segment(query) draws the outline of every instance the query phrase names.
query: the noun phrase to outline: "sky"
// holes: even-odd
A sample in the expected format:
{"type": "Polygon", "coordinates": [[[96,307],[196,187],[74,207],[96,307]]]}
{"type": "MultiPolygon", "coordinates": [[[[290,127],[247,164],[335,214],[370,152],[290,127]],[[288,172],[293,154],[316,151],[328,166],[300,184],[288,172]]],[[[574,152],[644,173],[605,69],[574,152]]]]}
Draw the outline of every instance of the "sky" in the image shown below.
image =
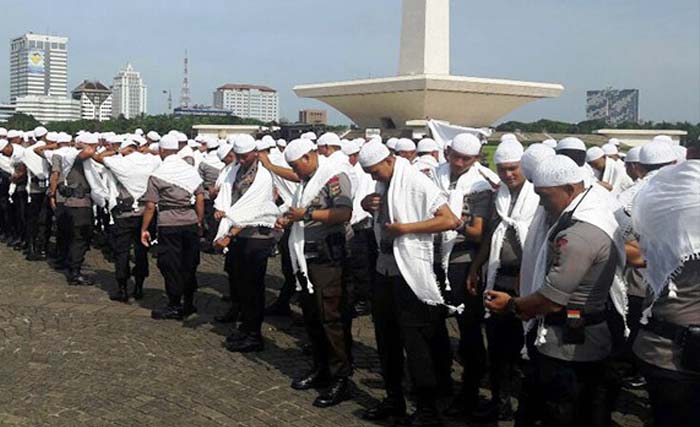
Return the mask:
{"type": "MultiPolygon", "coordinates": [[[[349,124],[348,118],[319,102],[297,97],[292,90],[294,85],[397,75],[401,20],[401,0],[89,0],[0,0],[4,20],[0,30],[0,59],[8,65],[0,68],[0,102],[9,101],[9,41],[29,31],[69,37],[69,92],[85,79],[97,79],[109,86],[119,69],[129,62],[140,73],[148,87],[148,114],[164,113],[168,107],[163,90],[172,90],[174,104],[178,105],[183,76],[183,59],[186,48],[189,54],[192,103],[211,105],[215,88],[226,83],[267,84],[280,92],[280,116],[295,121],[300,108],[328,108],[330,123],[349,124]]],[[[537,101],[515,111],[502,120],[530,121],[544,118],[573,122],[585,120],[585,91],[610,87],[621,89],[639,88],[641,120],[700,122],[700,2],[696,0],[451,0],[451,71],[453,75],[560,83],[566,87],[560,98],[537,101]]]]}

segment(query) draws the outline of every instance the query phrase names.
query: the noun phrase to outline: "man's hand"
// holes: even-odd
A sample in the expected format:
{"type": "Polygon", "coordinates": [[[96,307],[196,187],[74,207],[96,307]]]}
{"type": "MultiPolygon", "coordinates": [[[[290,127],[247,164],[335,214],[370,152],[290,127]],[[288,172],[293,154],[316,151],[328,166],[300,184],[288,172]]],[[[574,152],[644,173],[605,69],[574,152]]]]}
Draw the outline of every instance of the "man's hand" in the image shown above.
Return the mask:
{"type": "Polygon", "coordinates": [[[507,311],[509,302],[512,297],[508,294],[503,292],[489,290],[485,292],[485,305],[489,310],[500,313],[507,311]]]}
{"type": "Polygon", "coordinates": [[[265,168],[268,168],[271,163],[267,152],[261,151],[262,152],[258,152],[258,158],[265,168]]]}
{"type": "Polygon", "coordinates": [[[304,208],[290,208],[284,215],[288,220],[292,222],[303,221],[307,210],[304,208]]]}
{"type": "Polygon", "coordinates": [[[381,196],[377,193],[373,193],[368,195],[362,200],[361,205],[364,210],[368,212],[376,212],[380,209],[381,205],[381,196]]]}
{"type": "Polygon", "coordinates": [[[220,239],[216,240],[213,245],[216,247],[220,248],[224,248],[228,246],[229,245],[231,241],[231,237],[229,236],[225,236],[220,239]]]}
{"type": "Polygon", "coordinates": [[[397,223],[395,223],[389,224],[388,223],[384,225],[384,230],[387,234],[389,236],[393,238],[396,238],[401,236],[405,233],[403,229],[403,224],[397,223]]]}
{"type": "Polygon", "coordinates": [[[55,195],[53,195],[49,197],[49,204],[52,210],[56,211],[57,204],[55,195]]]}
{"type": "Polygon", "coordinates": [[[479,277],[477,273],[476,272],[472,272],[470,271],[467,277],[466,284],[468,290],[471,295],[477,295],[478,286],[479,282],[479,277]]]}
{"type": "Polygon", "coordinates": [[[216,210],[214,214],[214,218],[217,220],[220,220],[226,216],[225,212],[223,211],[216,210]]]}
{"type": "Polygon", "coordinates": [[[277,218],[275,225],[275,229],[277,229],[282,230],[287,228],[292,223],[284,216],[277,218]]]}
{"type": "Polygon", "coordinates": [[[150,241],[151,237],[149,232],[147,230],[141,232],[141,242],[145,247],[149,247],[150,245],[150,241]]]}
{"type": "Polygon", "coordinates": [[[202,237],[203,235],[203,225],[200,221],[199,223],[198,221],[197,226],[198,237],[202,237]]]}

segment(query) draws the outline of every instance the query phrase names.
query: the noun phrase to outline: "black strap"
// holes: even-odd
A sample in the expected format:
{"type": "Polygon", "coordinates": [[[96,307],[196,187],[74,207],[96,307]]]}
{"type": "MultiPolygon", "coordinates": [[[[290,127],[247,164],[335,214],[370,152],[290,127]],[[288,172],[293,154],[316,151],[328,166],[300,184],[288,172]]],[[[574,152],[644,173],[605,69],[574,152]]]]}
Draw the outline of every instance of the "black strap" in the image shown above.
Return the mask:
{"type": "MultiPolygon", "coordinates": [[[[553,326],[565,326],[567,319],[567,310],[565,306],[561,311],[554,313],[549,314],[545,316],[545,324],[553,326]]],[[[601,312],[587,313],[582,313],[581,316],[584,322],[584,326],[589,326],[599,324],[605,322],[607,318],[606,312],[602,311],[601,312]]]]}
{"type": "Polygon", "coordinates": [[[664,321],[651,318],[646,325],[642,325],[642,328],[662,337],[673,341],[677,343],[681,343],[683,339],[687,327],[664,321]]]}
{"type": "Polygon", "coordinates": [[[179,209],[193,209],[196,207],[193,205],[184,206],[180,206],[170,205],[171,206],[166,205],[162,205],[158,204],[158,209],[161,213],[162,212],[179,209]]]}

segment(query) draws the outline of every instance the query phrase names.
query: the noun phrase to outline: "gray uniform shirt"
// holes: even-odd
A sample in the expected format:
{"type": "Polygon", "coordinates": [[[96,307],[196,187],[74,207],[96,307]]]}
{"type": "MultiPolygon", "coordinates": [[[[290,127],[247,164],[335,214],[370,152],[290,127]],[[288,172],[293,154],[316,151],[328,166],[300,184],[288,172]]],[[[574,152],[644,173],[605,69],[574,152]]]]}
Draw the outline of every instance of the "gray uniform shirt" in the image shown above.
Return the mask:
{"type": "MultiPolygon", "coordinates": [[[[674,281],[678,289],[676,298],[669,298],[667,287],[654,304],[652,310],[652,318],[682,326],[695,325],[700,325],[700,260],[687,261],[682,272],[674,281]]],[[[682,369],[680,365],[681,349],[676,343],[646,330],[642,327],[639,331],[633,350],[638,357],[648,363],[669,370],[691,373],[682,369]]],[[[700,374],[696,374],[700,379],[700,374]]]]}
{"type": "MultiPolygon", "coordinates": [[[[324,186],[316,198],[312,200],[309,209],[314,210],[322,210],[332,208],[347,207],[352,209],[353,205],[351,193],[351,184],[349,179],[346,174],[340,173],[329,180],[324,186]]],[[[313,242],[323,240],[330,234],[341,233],[346,236],[351,233],[349,223],[329,225],[315,221],[306,221],[304,224],[304,234],[306,242],[313,242]]]]}
{"type": "MultiPolygon", "coordinates": [[[[500,262],[501,268],[506,267],[520,267],[522,259],[522,250],[516,234],[515,227],[509,227],[506,232],[503,243],[500,255],[500,262]]],[[[496,279],[495,287],[499,289],[515,293],[517,291],[518,277],[512,276],[508,276],[501,274],[497,274],[496,279]]],[[[495,197],[493,197],[493,202],[491,210],[491,216],[488,227],[489,229],[489,235],[499,226],[502,220],[495,207],[495,197]]],[[[511,201],[508,212],[510,216],[519,196],[519,191],[511,195],[511,201]]]]}
{"type": "MultiPolygon", "coordinates": [[[[538,292],[547,299],[561,306],[574,305],[583,305],[583,313],[599,313],[605,311],[609,292],[614,276],[619,257],[613,241],[601,229],[584,222],[575,222],[572,226],[558,233],[549,245],[548,269],[544,285],[538,292]]],[[[610,353],[612,344],[611,335],[606,322],[585,326],[585,342],[581,344],[564,344],[562,338],[563,332],[562,327],[549,325],[545,343],[537,348],[542,354],[565,361],[597,361],[606,358],[610,353]]]]}
{"type": "MultiPolygon", "coordinates": [[[[197,224],[198,220],[196,212],[192,203],[192,195],[186,190],[151,175],[149,178],[146,191],[141,200],[143,202],[152,202],[161,206],[176,207],[175,209],[159,210],[157,222],[158,227],[179,226],[197,224]]],[[[195,196],[204,192],[201,184],[194,192],[195,196]]]]}
{"type": "Polygon", "coordinates": [[[214,187],[219,176],[220,170],[202,161],[199,165],[199,169],[198,171],[203,181],[203,186],[205,190],[204,196],[205,201],[210,199],[208,188],[214,187]]]}
{"type": "Polygon", "coordinates": [[[62,168],[62,158],[58,155],[52,156],[52,172],[59,172],[59,181],[58,190],[56,193],[56,203],[63,203],[68,207],[92,207],[92,201],[90,195],[90,186],[85,176],[83,162],[80,158],[76,158],[70,171],[66,177],[60,176],[62,168]],[[67,188],[74,195],[67,197],[61,192],[67,188]]]}
{"type": "MultiPolygon", "coordinates": [[[[487,221],[489,219],[492,204],[493,192],[489,190],[479,192],[466,195],[463,203],[461,219],[465,224],[471,222],[474,217],[479,217],[487,221]]],[[[452,251],[450,257],[450,263],[468,263],[472,262],[478,250],[478,243],[469,244],[468,250],[464,248],[465,243],[469,243],[465,235],[464,229],[462,226],[458,231],[455,241],[455,246],[452,251]]],[[[456,188],[459,177],[451,180],[449,189],[452,190],[456,188]]],[[[439,253],[440,244],[436,249],[436,253],[439,253]]],[[[440,238],[439,234],[436,240],[440,238]]]]}

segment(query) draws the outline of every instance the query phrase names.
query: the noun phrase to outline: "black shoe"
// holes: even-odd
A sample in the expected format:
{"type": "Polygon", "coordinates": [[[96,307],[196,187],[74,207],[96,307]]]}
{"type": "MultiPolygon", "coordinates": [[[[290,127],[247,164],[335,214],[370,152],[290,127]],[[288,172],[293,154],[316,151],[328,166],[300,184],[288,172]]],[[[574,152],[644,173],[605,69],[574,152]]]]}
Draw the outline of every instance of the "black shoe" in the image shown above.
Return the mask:
{"type": "Polygon", "coordinates": [[[139,300],[143,298],[143,279],[136,279],[135,281],[135,285],[133,293],[133,297],[135,300],[139,300]]]}
{"type": "Polygon", "coordinates": [[[237,330],[235,330],[225,338],[225,345],[234,344],[243,340],[246,338],[246,334],[242,333],[237,330]]]}
{"type": "Polygon", "coordinates": [[[57,259],[50,264],[53,269],[58,270],[66,270],[68,267],[65,260],[57,259]]]}
{"type": "Polygon", "coordinates": [[[376,405],[364,411],[362,415],[362,418],[369,421],[381,421],[393,416],[396,420],[406,416],[406,405],[403,396],[398,397],[388,397],[384,399],[376,405]]]}
{"type": "Polygon", "coordinates": [[[219,323],[233,323],[237,321],[239,317],[239,313],[238,309],[230,308],[225,314],[217,316],[215,316],[214,320],[219,323]]]}
{"type": "Polygon", "coordinates": [[[368,302],[363,300],[362,301],[358,301],[354,306],[354,316],[357,317],[365,316],[370,314],[370,306],[368,302]]]}
{"type": "Polygon", "coordinates": [[[396,421],[395,425],[405,427],[442,427],[443,424],[438,415],[436,411],[429,413],[424,412],[417,410],[412,414],[396,421]]]}
{"type": "Polygon", "coordinates": [[[28,243],[21,241],[16,244],[12,246],[13,250],[18,251],[24,251],[26,248],[27,250],[27,244],[28,243]]]}
{"type": "Polygon", "coordinates": [[[458,393],[453,399],[448,407],[443,411],[443,415],[452,418],[465,418],[470,415],[477,405],[478,398],[471,398],[467,397],[464,393],[458,393]]]}
{"type": "Polygon", "coordinates": [[[265,308],[264,315],[277,316],[286,317],[291,316],[292,312],[291,308],[290,308],[289,304],[284,304],[277,301],[265,308]]]}
{"type": "Polygon", "coordinates": [[[77,273],[78,274],[71,275],[69,279],[68,284],[71,286],[91,286],[95,284],[92,281],[81,274],[77,273]]]}
{"type": "Polygon", "coordinates": [[[197,313],[197,309],[195,305],[192,303],[188,304],[184,304],[183,307],[182,312],[184,317],[189,317],[189,316],[197,313]]]}
{"type": "Polygon", "coordinates": [[[313,402],[313,406],[323,408],[334,406],[346,400],[349,400],[352,396],[352,382],[347,378],[339,378],[334,380],[330,387],[319,395],[313,402]]]}
{"type": "Polygon", "coordinates": [[[128,303],[129,299],[129,297],[127,291],[127,287],[126,283],[122,283],[118,284],[118,290],[116,294],[109,296],[110,300],[115,301],[126,303],[128,303]]]}
{"type": "Polygon", "coordinates": [[[151,319],[162,320],[183,320],[183,311],[182,306],[178,305],[175,306],[169,305],[162,308],[152,310],[151,315],[151,319]]]}
{"type": "Polygon", "coordinates": [[[637,376],[628,377],[623,379],[623,387],[627,389],[639,389],[644,387],[647,383],[645,379],[642,375],[635,375],[637,376]]]}
{"type": "Polygon", "coordinates": [[[303,377],[293,381],[291,384],[291,387],[296,390],[306,390],[314,388],[324,387],[329,385],[330,379],[328,374],[319,370],[315,369],[310,372],[303,377]]]}
{"type": "Polygon", "coordinates": [[[262,337],[257,337],[252,335],[246,334],[243,338],[230,343],[226,342],[226,349],[232,352],[248,353],[251,352],[261,352],[264,348],[264,343],[262,337]]]}

